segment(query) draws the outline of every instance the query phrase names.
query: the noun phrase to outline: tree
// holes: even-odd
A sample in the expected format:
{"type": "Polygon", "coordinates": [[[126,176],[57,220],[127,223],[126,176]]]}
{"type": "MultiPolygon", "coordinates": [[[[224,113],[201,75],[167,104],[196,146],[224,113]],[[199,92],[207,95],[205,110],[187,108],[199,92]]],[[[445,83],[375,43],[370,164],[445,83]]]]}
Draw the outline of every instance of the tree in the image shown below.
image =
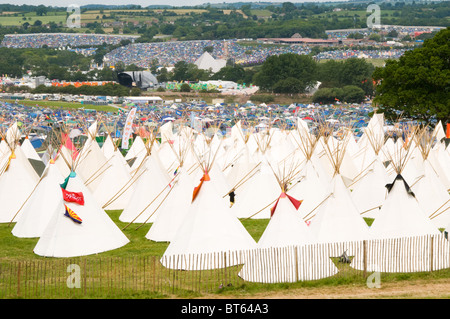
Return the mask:
{"type": "Polygon", "coordinates": [[[178,61],[174,66],[172,80],[179,81],[190,81],[209,80],[209,72],[205,70],[199,68],[193,63],[188,63],[185,61],[178,61]]]}
{"type": "Polygon", "coordinates": [[[352,85],[357,86],[363,89],[366,95],[373,95],[373,86],[372,75],[374,70],[374,66],[370,63],[365,61],[364,59],[356,58],[351,58],[344,61],[342,67],[341,71],[339,75],[339,80],[342,86],[348,85],[352,85]]]}
{"type": "Polygon", "coordinates": [[[203,51],[206,52],[211,53],[212,55],[214,48],[213,46],[207,46],[203,48],[203,51]]]}
{"type": "Polygon", "coordinates": [[[365,95],[373,95],[373,85],[372,76],[374,68],[372,64],[367,62],[363,59],[355,58],[351,58],[343,61],[338,61],[332,60],[319,64],[318,69],[318,81],[322,82],[321,88],[343,87],[349,85],[358,87],[364,90],[365,95]]]}
{"type": "Polygon", "coordinates": [[[296,78],[292,77],[287,77],[289,78],[279,80],[273,87],[273,91],[276,93],[300,93],[304,91],[303,82],[300,80],[296,78]]]}
{"type": "Polygon", "coordinates": [[[190,92],[191,90],[190,86],[188,85],[190,84],[184,83],[183,83],[180,88],[180,92],[190,92]]]}
{"type": "Polygon", "coordinates": [[[137,87],[133,87],[130,91],[130,96],[140,96],[141,94],[141,89],[137,87]]]}
{"type": "Polygon", "coordinates": [[[372,40],[376,42],[380,42],[381,40],[381,35],[377,33],[374,33],[369,36],[369,40],[372,40]]]}
{"type": "Polygon", "coordinates": [[[321,88],[314,93],[313,98],[312,98],[314,103],[318,103],[329,104],[334,103],[338,100],[341,101],[343,96],[343,89],[339,88],[321,88]]]}
{"type": "Polygon", "coordinates": [[[399,60],[387,60],[384,68],[376,68],[373,75],[375,80],[379,83],[376,89],[376,95],[373,102],[384,113],[387,118],[396,119],[400,113],[406,117],[430,123],[434,120],[442,121],[443,124],[450,122],[450,100],[449,96],[450,80],[450,28],[448,27],[436,34],[433,38],[424,41],[423,46],[406,52],[399,60]]]}
{"type": "Polygon", "coordinates": [[[244,68],[238,65],[234,66],[226,66],[219,70],[217,73],[213,74],[211,78],[214,80],[232,81],[234,82],[243,81],[245,77],[245,72],[244,68]]]}
{"type": "Polygon", "coordinates": [[[37,16],[41,16],[46,15],[48,11],[47,7],[43,5],[39,5],[36,9],[36,14],[37,16]]]}
{"type": "Polygon", "coordinates": [[[348,85],[343,87],[343,96],[342,98],[344,102],[351,103],[360,103],[364,101],[365,97],[365,95],[364,90],[357,86],[352,85],[348,85]]]}
{"type": "Polygon", "coordinates": [[[298,80],[291,88],[295,90],[289,93],[295,93],[304,92],[307,87],[311,86],[316,82],[317,74],[317,67],[316,63],[310,56],[291,53],[269,56],[263,64],[260,71],[254,76],[254,81],[261,89],[270,90],[274,90],[275,86],[279,81],[291,78],[288,82],[280,82],[277,87],[278,90],[282,87],[286,88],[286,84],[292,84],[294,79],[298,80]]]}

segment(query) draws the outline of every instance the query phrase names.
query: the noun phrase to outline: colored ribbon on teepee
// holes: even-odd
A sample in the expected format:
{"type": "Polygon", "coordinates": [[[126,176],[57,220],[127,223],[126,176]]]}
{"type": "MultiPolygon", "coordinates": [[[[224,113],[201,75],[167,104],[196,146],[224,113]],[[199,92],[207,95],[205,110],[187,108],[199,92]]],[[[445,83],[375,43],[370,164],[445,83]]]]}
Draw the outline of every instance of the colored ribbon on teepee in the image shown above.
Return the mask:
{"type": "Polygon", "coordinates": [[[65,178],[64,182],[61,184],[60,185],[62,189],[66,189],[69,179],[69,178],[77,176],[75,175],[77,174],[73,171],[71,171],[69,175],[65,178]]]}
{"type": "Polygon", "coordinates": [[[64,204],[65,208],[65,213],[64,215],[68,217],[74,221],[76,223],[80,224],[82,223],[82,219],[72,210],[67,206],[65,205],[64,204]]]}
{"type": "Polygon", "coordinates": [[[296,209],[297,210],[298,210],[303,200],[298,200],[289,195],[284,192],[282,192],[280,196],[277,200],[275,204],[271,209],[271,217],[272,217],[276,209],[278,202],[280,198],[284,198],[286,197],[289,199],[296,209]]]}
{"type": "Polygon", "coordinates": [[[198,194],[204,181],[210,181],[210,178],[207,172],[205,172],[203,176],[200,180],[200,184],[198,186],[194,188],[192,202],[194,201],[198,194]]]}
{"type": "Polygon", "coordinates": [[[14,151],[11,152],[13,153],[9,156],[8,161],[6,165],[5,171],[7,171],[10,165],[11,161],[11,160],[16,158],[14,151]]]}
{"type": "Polygon", "coordinates": [[[77,158],[78,154],[78,152],[76,148],[72,142],[68,134],[62,133],[62,137],[61,138],[64,142],[59,149],[57,155],[58,153],[58,156],[62,149],[62,146],[64,146],[71,151],[72,151],[72,159],[74,160],[77,158]]]}

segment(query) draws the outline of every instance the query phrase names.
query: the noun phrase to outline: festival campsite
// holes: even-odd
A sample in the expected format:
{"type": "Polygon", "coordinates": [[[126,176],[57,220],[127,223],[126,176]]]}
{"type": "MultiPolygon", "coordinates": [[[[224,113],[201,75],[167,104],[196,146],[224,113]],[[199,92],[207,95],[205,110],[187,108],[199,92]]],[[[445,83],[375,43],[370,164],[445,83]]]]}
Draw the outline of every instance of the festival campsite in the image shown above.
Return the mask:
{"type": "Polygon", "coordinates": [[[441,122],[432,128],[411,122],[395,122],[396,130],[389,130],[383,114],[373,113],[358,136],[350,124],[337,127],[322,117],[312,121],[297,117],[294,122],[266,121],[266,126],[242,117],[224,131],[220,120],[210,121],[200,131],[185,119],[141,123],[130,110],[122,134],[118,134],[117,123],[101,115],[90,122],[75,121],[54,123],[39,154],[29,142],[28,134],[36,123],[18,125],[16,121],[1,130],[0,159],[0,214],[1,230],[10,249],[4,252],[1,260],[0,294],[6,297],[47,297],[112,296],[119,291],[130,291],[155,298],[164,296],[215,292],[250,285],[311,283],[349,277],[364,281],[372,271],[387,275],[445,272],[450,268],[450,246],[447,233],[450,228],[450,204],[448,166],[450,162],[450,149],[441,122]],[[73,266],[81,269],[80,289],[74,289],[67,279],[73,266]],[[26,258],[15,258],[24,252],[26,258]]]}

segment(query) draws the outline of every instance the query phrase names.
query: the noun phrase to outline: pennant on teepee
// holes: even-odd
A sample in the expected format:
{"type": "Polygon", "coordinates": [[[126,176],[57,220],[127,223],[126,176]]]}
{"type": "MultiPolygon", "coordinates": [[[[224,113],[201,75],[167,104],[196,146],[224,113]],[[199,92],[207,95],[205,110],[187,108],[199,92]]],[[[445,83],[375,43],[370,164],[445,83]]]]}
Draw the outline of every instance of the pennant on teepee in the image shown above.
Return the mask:
{"type": "Polygon", "coordinates": [[[60,185],[62,189],[66,189],[68,182],[70,177],[75,177],[76,175],[76,173],[72,171],[66,178],[62,184],[60,184],[60,185]]]}
{"type": "Polygon", "coordinates": [[[65,190],[65,189],[67,186],[70,176],[67,176],[63,183],[59,185],[61,186],[61,188],[65,190]]]}
{"type": "Polygon", "coordinates": [[[211,179],[206,171],[205,173],[201,179],[200,180],[200,184],[196,187],[194,189],[192,201],[193,202],[197,196],[202,186],[204,181],[208,181],[211,179]]]}
{"type": "Polygon", "coordinates": [[[387,189],[389,194],[390,190],[391,191],[394,184],[396,180],[402,180],[404,184],[406,190],[408,194],[413,196],[414,197],[416,196],[410,187],[407,183],[405,179],[399,174],[398,174],[395,179],[391,184],[386,184],[385,186],[387,189]]]}
{"type": "Polygon", "coordinates": [[[82,192],[72,192],[68,191],[63,188],[60,189],[62,189],[63,197],[64,201],[68,202],[72,202],[76,203],[80,205],[84,205],[84,197],[82,192]]]}
{"type": "Polygon", "coordinates": [[[302,202],[302,200],[298,200],[287,194],[283,192],[277,200],[275,204],[271,209],[271,217],[272,217],[276,209],[278,202],[280,198],[288,197],[288,198],[297,210],[298,210],[302,202]]]}
{"type": "Polygon", "coordinates": [[[64,146],[71,151],[72,151],[72,159],[76,159],[77,155],[78,157],[78,152],[76,148],[70,139],[69,135],[64,133],[62,133],[62,141],[64,141],[63,145],[61,146],[58,152],[58,154],[61,152],[62,146],[64,146]]]}
{"type": "Polygon", "coordinates": [[[75,222],[79,224],[83,223],[82,222],[82,220],[75,212],[65,205],[64,204],[65,208],[65,213],[64,215],[68,217],[74,221],[75,222]]]}
{"type": "Polygon", "coordinates": [[[11,160],[16,158],[14,151],[13,151],[11,155],[9,157],[8,161],[6,165],[6,167],[4,171],[7,171],[10,165],[11,161],[11,160]]]}

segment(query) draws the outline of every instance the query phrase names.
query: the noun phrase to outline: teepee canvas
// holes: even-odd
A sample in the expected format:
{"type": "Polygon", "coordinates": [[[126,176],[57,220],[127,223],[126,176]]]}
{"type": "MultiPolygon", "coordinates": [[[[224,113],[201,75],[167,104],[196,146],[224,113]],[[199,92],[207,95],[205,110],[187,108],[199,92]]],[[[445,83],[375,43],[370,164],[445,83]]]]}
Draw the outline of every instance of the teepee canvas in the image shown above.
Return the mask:
{"type": "Polygon", "coordinates": [[[335,256],[340,256],[347,248],[345,243],[367,239],[368,235],[368,227],[360,213],[357,209],[351,197],[350,192],[345,185],[339,170],[340,166],[345,150],[346,141],[344,136],[342,140],[333,152],[327,147],[327,154],[331,154],[329,159],[335,169],[333,177],[327,189],[327,195],[317,208],[313,216],[307,217],[311,222],[311,229],[319,243],[342,243],[342,246],[336,248],[334,252],[335,256]]]}
{"type": "Polygon", "coordinates": [[[200,184],[193,190],[192,203],[176,234],[164,253],[161,259],[161,263],[168,268],[191,270],[198,270],[216,268],[222,268],[226,266],[232,266],[243,262],[236,252],[256,248],[256,243],[242,224],[237,218],[230,213],[228,208],[221,199],[219,194],[214,186],[211,182],[211,178],[208,174],[209,169],[214,161],[214,157],[204,156],[203,159],[208,158],[212,160],[209,162],[201,161],[202,169],[205,173],[201,180],[200,184]],[[214,263],[207,262],[206,256],[213,258],[213,256],[217,257],[214,263]],[[203,262],[196,262],[200,256],[203,262]]]}
{"type": "Polygon", "coordinates": [[[191,149],[189,143],[191,143],[191,135],[179,138],[175,146],[170,143],[170,147],[177,159],[178,165],[174,174],[174,180],[166,198],[162,201],[161,205],[158,209],[158,213],[148,232],[145,237],[150,240],[158,242],[170,242],[174,237],[178,229],[188,212],[192,201],[192,191],[196,185],[191,177],[187,172],[185,161],[191,149]]]}
{"type": "Polygon", "coordinates": [[[61,202],[62,194],[60,184],[64,179],[59,170],[54,163],[54,159],[50,160],[39,181],[36,187],[24,203],[20,210],[20,215],[17,222],[12,230],[12,234],[17,237],[24,238],[29,238],[40,237],[55,212],[61,209],[61,202]]]}
{"type": "Polygon", "coordinates": [[[68,179],[64,189],[69,192],[76,193],[81,193],[83,197],[83,204],[65,201],[62,196],[60,199],[59,207],[54,213],[47,226],[41,236],[34,249],[34,253],[40,256],[51,257],[71,257],[95,254],[119,248],[127,244],[129,240],[106,213],[97,203],[88,189],[77,175],[73,171],[68,179]]]}
{"type": "Polygon", "coordinates": [[[156,209],[159,207],[170,188],[173,177],[166,172],[161,163],[157,152],[152,150],[155,139],[155,135],[151,140],[147,141],[146,150],[147,155],[143,161],[139,170],[134,173],[133,178],[135,187],[125,208],[119,217],[119,221],[130,223],[146,223],[154,221],[158,213],[156,209]]]}
{"type": "Polygon", "coordinates": [[[28,160],[23,151],[17,144],[10,144],[10,151],[8,155],[4,156],[3,164],[0,173],[0,223],[16,221],[20,214],[17,213],[24,202],[37,184],[39,179],[38,175],[28,160]]]}

